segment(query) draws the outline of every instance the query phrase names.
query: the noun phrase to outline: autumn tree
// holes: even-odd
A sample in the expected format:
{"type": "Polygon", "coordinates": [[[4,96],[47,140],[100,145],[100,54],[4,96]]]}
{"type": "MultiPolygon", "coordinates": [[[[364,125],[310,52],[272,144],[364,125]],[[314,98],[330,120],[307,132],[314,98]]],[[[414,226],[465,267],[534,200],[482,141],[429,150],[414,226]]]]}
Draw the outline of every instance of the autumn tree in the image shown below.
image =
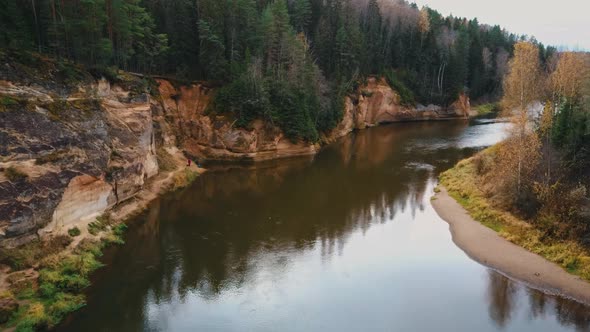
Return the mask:
{"type": "Polygon", "coordinates": [[[588,102],[590,94],[590,55],[583,53],[574,53],[568,52],[560,55],[558,64],[555,71],[551,77],[551,81],[554,93],[558,98],[557,106],[554,117],[554,124],[552,128],[552,141],[563,152],[565,160],[570,171],[577,174],[586,174],[590,169],[590,106],[588,102]]]}
{"type": "Polygon", "coordinates": [[[526,176],[533,170],[538,160],[539,150],[539,140],[537,134],[532,129],[529,114],[531,106],[538,101],[542,95],[543,81],[539,57],[539,51],[536,45],[529,42],[520,42],[515,45],[515,51],[513,59],[509,62],[509,71],[504,80],[504,93],[502,104],[506,114],[511,117],[513,125],[508,138],[502,148],[500,166],[501,173],[506,176],[508,180],[515,179],[515,199],[519,197],[522,192],[523,186],[528,185],[526,176]]]}
{"type": "Polygon", "coordinates": [[[587,55],[583,53],[573,52],[563,52],[558,57],[558,63],[556,69],[551,75],[550,79],[551,87],[558,96],[571,99],[577,99],[581,96],[583,85],[588,74],[587,62],[586,61],[587,55]]]}

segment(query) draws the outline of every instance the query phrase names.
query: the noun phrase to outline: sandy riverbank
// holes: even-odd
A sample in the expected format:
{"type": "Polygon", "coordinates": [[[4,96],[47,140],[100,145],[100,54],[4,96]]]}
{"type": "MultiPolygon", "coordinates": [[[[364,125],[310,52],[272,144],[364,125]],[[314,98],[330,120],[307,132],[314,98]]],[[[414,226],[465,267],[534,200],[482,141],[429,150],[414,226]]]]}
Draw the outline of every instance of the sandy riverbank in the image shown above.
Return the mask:
{"type": "Polygon", "coordinates": [[[566,297],[590,305],[590,284],[577,276],[570,274],[562,268],[540,256],[514,244],[503,238],[491,229],[474,220],[461,205],[460,206],[441,185],[441,191],[436,193],[432,203],[436,211],[442,219],[449,223],[452,236],[454,243],[474,260],[499,272],[509,277],[523,282],[534,288],[548,293],[566,297]]]}

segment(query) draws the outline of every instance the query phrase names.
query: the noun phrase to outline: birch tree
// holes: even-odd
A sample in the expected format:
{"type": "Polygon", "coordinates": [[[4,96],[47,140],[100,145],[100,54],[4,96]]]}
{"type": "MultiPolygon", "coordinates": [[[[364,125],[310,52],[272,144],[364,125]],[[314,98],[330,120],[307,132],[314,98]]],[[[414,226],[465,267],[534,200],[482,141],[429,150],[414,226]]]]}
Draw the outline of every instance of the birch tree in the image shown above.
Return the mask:
{"type": "Polygon", "coordinates": [[[543,77],[541,70],[538,47],[531,42],[520,42],[515,45],[514,57],[509,64],[509,71],[504,80],[504,93],[502,104],[506,115],[511,117],[513,125],[509,137],[504,146],[504,164],[509,170],[516,171],[516,189],[517,197],[521,192],[523,185],[523,174],[532,169],[538,158],[538,136],[530,129],[529,114],[529,108],[542,97],[543,77]]]}

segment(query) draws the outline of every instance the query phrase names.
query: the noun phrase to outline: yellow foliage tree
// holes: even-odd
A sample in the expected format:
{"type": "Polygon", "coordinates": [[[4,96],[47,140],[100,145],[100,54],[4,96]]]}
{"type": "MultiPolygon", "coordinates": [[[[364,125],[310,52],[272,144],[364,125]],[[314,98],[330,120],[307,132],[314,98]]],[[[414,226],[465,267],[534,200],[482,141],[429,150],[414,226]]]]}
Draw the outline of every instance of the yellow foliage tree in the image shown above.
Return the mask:
{"type": "Polygon", "coordinates": [[[509,62],[509,70],[504,80],[504,95],[502,101],[503,108],[508,112],[526,112],[529,106],[535,102],[538,101],[543,91],[544,81],[540,66],[539,51],[536,45],[529,42],[520,42],[515,45],[514,55],[513,59],[509,62]]]}
{"type": "Polygon", "coordinates": [[[587,60],[588,56],[583,53],[575,52],[565,52],[560,54],[557,66],[555,70],[551,75],[550,79],[551,87],[554,93],[561,97],[576,99],[581,96],[585,81],[588,77],[589,72],[587,60]]]}
{"type": "Polygon", "coordinates": [[[423,7],[420,12],[420,14],[418,24],[419,29],[422,34],[427,34],[430,30],[430,22],[429,18],[428,9],[425,7],[423,7]]]}
{"type": "Polygon", "coordinates": [[[511,118],[513,124],[507,140],[501,147],[499,168],[498,173],[506,176],[505,180],[514,179],[515,186],[516,194],[520,193],[527,175],[531,172],[538,163],[539,155],[539,138],[531,126],[531,122],[529,118],[529,108],[542,97],[545,80],[541,70],[538,47],[531,42],[520,42],[515,45],[514,57],[509,64],[509,70],[504,80],[504,95],[502,101],[505,114],[511,118]]]}

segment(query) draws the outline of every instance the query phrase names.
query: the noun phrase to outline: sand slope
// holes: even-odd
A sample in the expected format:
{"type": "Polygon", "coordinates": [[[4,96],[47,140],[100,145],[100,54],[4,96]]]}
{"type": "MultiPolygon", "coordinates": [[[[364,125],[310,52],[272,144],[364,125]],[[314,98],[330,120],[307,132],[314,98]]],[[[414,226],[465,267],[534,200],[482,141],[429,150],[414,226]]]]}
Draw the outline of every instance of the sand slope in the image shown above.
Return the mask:
{"type": "Polygon", "coordinates": [[[441,185],[441,190],[432,201],[433,206],[441,218],[448,222],[454,243],[464,251],[474,260],[514,279],[527,283],[530,287],[542,290],[548,293],[564,296],[586,304],[590,304],[590,284],[582,279],[569,273],[557,265],[536,254],[514,244],[503,238],[494,231],[471,218],[465,209],[452,198],[441,185]]]}

